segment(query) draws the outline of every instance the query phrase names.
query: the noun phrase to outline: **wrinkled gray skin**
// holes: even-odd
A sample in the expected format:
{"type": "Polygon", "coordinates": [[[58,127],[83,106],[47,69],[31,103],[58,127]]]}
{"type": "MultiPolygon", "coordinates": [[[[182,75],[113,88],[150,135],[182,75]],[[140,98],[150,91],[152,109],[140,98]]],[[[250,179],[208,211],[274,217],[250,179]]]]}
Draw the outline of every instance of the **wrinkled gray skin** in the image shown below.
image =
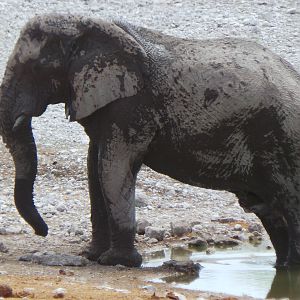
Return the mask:
{"type": "Polygon", "coordinates": [[[150,30],[119,22],[108,22],[72,16],[49,15],[32,19],[23,30],[8,63],[1,88],[0,101],[0,124],[1,134],[13,157],[16,169],[15,188],[15,201],[17,209],[38,235],[46,236],[48,228],[35,208],[32,195],[37,166],[37,155],[31,128],[31,118],[42,114],[48,105],[64,101],[71,121],[77,121],[83,125],[90,138],[88,158],[88,173],[91,204],[92,240],[90,246],[84,253],[87,257],[102,264],[115,265],[139,266],[143,260],[134,247],[135,227],[135,211],[134,196],[137,173],[143,163],[155,170],[188,184],[206,188],[227,190],[236,193],[241,205],[257,214],[269,234],[277,254],[277,266],[300,266],[300,77],[291,65],[265,48],[253,42],[235,39],[201,40],[187,40],[164,35],[150,30]]]}

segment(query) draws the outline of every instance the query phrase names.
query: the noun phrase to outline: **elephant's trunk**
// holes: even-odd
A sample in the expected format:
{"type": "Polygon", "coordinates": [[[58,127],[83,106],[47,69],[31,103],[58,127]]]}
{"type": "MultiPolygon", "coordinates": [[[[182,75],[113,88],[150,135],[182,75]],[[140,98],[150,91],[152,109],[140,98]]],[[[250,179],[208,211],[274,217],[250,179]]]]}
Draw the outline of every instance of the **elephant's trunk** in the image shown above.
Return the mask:
{"type": "Polygon", "coordinates": [[[33,187],[37,171],[37,152],[31,126],[31,117],[23,117],[19,118],[15,121],[12,117],[12,111],[15,101],[9,97],[4,96],[2,85],[0,96],[0,133],[3,137],[3,140],[9,149],[14,161],[15,167],[15,180],[14,199],[17,210],[27,223],[31,225],[37,235],[46,236],[48,232],[48,227],[38,212],[34,204],[33,197],[33,187]],[[21,119],[22,124],[19,123],[21,119]]]}

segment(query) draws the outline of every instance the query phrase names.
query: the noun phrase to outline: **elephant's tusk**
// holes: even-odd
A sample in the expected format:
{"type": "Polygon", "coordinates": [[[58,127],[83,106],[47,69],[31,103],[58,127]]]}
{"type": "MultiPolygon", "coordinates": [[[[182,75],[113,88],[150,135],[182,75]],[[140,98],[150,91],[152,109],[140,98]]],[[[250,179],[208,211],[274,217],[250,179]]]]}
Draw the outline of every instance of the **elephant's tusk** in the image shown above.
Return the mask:
{"type": "Polygon", "coordinates": [[[24,114],[21,114],[16,120],[12,129],[12,130],[14,133],[18,131],[20,128],[25,126],[28,122],[29,117],[24,114]]]}

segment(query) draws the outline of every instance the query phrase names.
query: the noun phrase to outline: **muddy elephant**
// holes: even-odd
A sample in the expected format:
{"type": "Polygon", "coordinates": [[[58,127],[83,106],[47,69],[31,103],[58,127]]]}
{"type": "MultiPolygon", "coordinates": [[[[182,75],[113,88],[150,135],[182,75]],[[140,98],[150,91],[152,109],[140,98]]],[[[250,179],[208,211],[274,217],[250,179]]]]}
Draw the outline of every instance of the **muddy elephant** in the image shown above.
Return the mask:
{"type": "Polygon", "coordinates": [[[134,246],[135,230],[135,181],[142,164],[187,184],[206,188],[227,190],[236,194],[242,206],[257,214],[269,234],[277,255],[277,266],[295,266],[300,264],[300,77],[290,64],[264,47],[252,42],[240,39],[188,40],[165,35],[158,32],[117,21],[106,21],[76,16],[47,15],[36,17],[28,22],[22,31],[8,62],[0,91],[0,132],[15,162],[15,184],[14,197],[16,206],[20,214],[33,228],[38,235],[46,236],[48,229],[35,207],[33,199],[33,188],[37,170],[37,153],[31,126],[31,118],[40,116],[50,104],[65,103],[70,121],[78,121],[84,128],[90,139],[88,155],[88,175],[91,206],[92,240],[84,255],[101,264],[135,266],[141,265],[142,259],[134,246]]]}

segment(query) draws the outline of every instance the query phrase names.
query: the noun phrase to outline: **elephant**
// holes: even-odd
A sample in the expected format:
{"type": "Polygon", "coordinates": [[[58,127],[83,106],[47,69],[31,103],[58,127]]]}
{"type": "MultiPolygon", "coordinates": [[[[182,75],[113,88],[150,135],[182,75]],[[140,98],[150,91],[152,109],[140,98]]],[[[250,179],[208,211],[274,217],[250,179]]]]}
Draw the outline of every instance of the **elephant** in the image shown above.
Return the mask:
{"type": "Polygon", "coordinates": [[[134,244],[136,230],[135,211],[135,185],[138,172],[143,164],[158,172],[190,185],[235,193],[242,207],[255,213],[259,218],[270,236],[277,256],[276,268],[298,267],[300,263],[300,76],[290,63],[256,42],[235,38],[207,39],[187,39],[171,36],[122,21],[102,20],[76,15],[36,15],[22,30],[7,64],[0,90],[0,133],[13,158],[15,166],[14,200],[18,212],[32,227],[37,235],[46,236],[49,229],[35,207],[33,197],[34,182],[37,174],[37,152],[31,125],[32,118],[42,115],[49,104],[65,103],[67,116],[71,122],[76,121],[82,125],[90,140],[87,160],[92,230],[92,240],[83,255],[104,265],[120,264],[135,268],[142,264],[142,258],[134,244]]]}

